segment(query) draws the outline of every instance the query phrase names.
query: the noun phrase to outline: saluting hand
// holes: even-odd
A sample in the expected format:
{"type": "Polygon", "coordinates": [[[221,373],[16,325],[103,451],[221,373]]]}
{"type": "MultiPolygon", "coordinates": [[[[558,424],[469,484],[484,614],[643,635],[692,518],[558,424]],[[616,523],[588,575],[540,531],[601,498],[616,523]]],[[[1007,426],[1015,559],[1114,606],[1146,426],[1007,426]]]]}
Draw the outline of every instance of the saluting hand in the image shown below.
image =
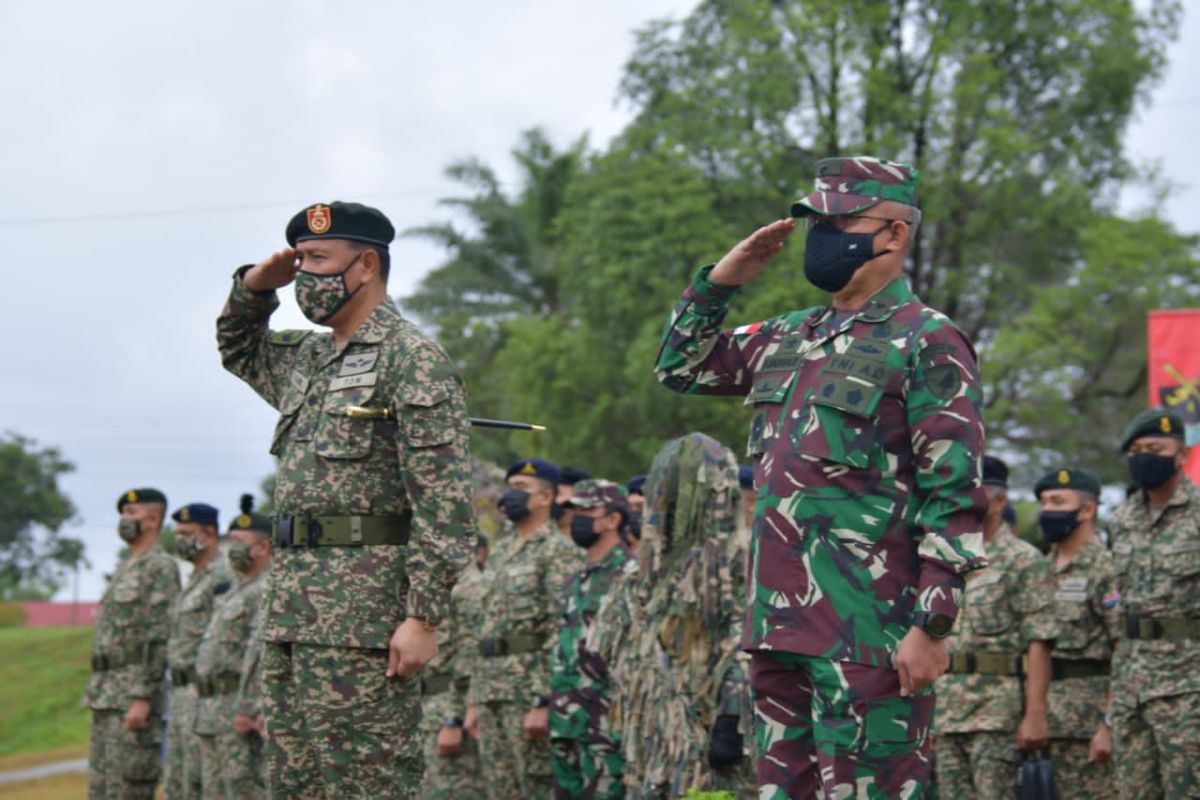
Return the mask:
{"type": "Polygon", "coordinates": [[[245,286],[252,291],[258,292],[278,289],[291,283],[300,268],[297,258],[298,250],[288,247],[276,252],[245,272],[242,279],[245,286]]]}
{"type": "Polygon", "coordinates": [[[797,223],[792,219],[781,219],[762,227],[738,244],[716,264],[709,274],[709,280],[722,285],[742,285],[756,278],[763,270],[768,262],[782,251],[788,237],[794,232],[797,223]]]}

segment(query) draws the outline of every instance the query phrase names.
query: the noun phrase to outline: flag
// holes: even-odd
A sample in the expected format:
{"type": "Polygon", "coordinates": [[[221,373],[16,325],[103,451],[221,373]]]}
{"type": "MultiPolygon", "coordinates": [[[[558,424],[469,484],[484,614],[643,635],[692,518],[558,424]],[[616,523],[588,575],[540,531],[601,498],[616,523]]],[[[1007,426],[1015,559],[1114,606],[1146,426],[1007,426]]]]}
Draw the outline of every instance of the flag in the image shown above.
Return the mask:
{"type": "MultiPolygon", "coordinates": [[[[1148,317],[1148,381],[1150,406],[1163,406],[1176,412],[1184,421],[1187,444],[1194,446],[1200,443],[1200,309],[1154,310],[1148,317]]],[[[1195,447],[1187,464],[1187,472],[1194,481],[1200,482],[1200,447],[1195,447]]]]}

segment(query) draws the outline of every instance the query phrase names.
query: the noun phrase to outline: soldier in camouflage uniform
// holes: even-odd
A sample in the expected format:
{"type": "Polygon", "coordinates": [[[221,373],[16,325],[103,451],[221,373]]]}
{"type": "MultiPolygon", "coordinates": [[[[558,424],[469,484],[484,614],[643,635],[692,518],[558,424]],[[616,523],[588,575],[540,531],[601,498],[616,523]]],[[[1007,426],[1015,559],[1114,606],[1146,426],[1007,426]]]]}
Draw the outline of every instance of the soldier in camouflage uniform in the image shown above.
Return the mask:
{"type": "Polygon", "coordinates": [[[201,758],[199,742],[194,731],[196,697],[195,676],[196,653],[218,596],[231,587],[233,576],[220,550],[217,509],[205,503],[193,503],[176,510],[172,517],[175,522],[175,554],[194,565],[184,587],[172,605],[167,657],[171,680],[164,787],[168,800],[195,800],[201,793],[201,758]]]}
{"type": "Polygon", "coordinates": [[[713,266],[702,269],[675,307],[655,366],[660,382],[678,392],[744,396],[754,410],[748,445],[758,495],[753,537],[751,598],[743,645],[753,653],[752,684],[756,696],[758,776],[763,798],[817,796],[917,796],[928,782],[932,682],[946,665],[943,637],[957,614],[965,574],[984,565],[980,526],[984,500],[978,481],[978,459],[982,444],[979,377],[972,345],[949,319],[916,299],[903,277],[904,260],[921,215],[916,205],[917,171],[908,165],[862,157],[819,161],[815,191],[791,207],[793,216],[806,218],[805,275],[833,302],[722,332],[721,325],[737,287],[757,277],[795,229],[795,220],[779,220],[754,233],[713,266]]]}
{"type": "Polygon", "coordinates": [[[481,773],[490,800],[542,800],[553,795],[548,713],[551,655],[562,610],[562,588],[581,562],[583,554],[562,535],[550,515],[558,484],[558,467],[546,461],[531,458],[518,461],[506,473],[507,488],[499,503],[515,529],[501,534],[492,546],[479,647],[480,659],[469,686],[467,729],[479,741],[481,773]]]}
{"type": "Polygon", "coordinates": [[[626,760],[625,781],[630,798],[672,800],[692,790],[729,792],[740,798],[757,797],[752,762],[746,746],[752,723],[744,654],[739,653],[746,594],[746,551],[738,535],[740,503],[736,458],[727,448],[704,434],[696,433],[669,442],[655,458],[645,485],[646,511],[643,548],[638,562],[631,562],[606,596],[581,655],[581,672],[590,679],[611,684],[611,723],[623,742],[626,760]]]}
{"type": "Polygon", "coordinates": [[[1115,588],[1111,556],[1095,535],[1101,487],[1098,477],[1087,470],[1071,467],[1050,471],[1037,482],[1034,490],[1042,508],[1039,521],[1045,540],[1050,543],[1050,561],[1054,572],[1056,613],[1060,627],[1053,651],[1051,684],[1047,701],[1051,757],[1059,790],[1072,797],[1094,800],[1116,797],[1111,763],[1112,743],[1109,709],[1109,677],[1112,652],[1119,637],[1119,595],[1115,588]]]}
{"type": "MultiPolygon", "coordinates": [[[[260,602],[251,623],[251,630],[241,671],[236,703],[236,711],[233,721],[233,729],[240,736],[246,737],[256,734],[261,738],[265,736],[265,718],[263,713],[261,659],[263,640],[264,603],[260,602]]],[[[266,758],[259,748],[257,785],[268,788],[269,778],[266,758]]]]}
{"type": "Polygon", "coordinates": [[[275,547],[266,592],[262,666],[272,795],[280,797],[349,796],[416,797],[422,773],[418,671],[436,654],[436,627],[448,612],[450,591],[468,557],[473,536],[465,394],[461,379],[444,351],[400,316],[385,293],[393,226],[381,212],[357,203],[310,206],[293,217],[285,230],[289,247],[235,273],[233,288],[216,327],[223,364],[281,412],[270,451],[278,458],[275,547]],[[278,304],[275,290],[294,281],[298,306],[312,322],[331,327],[333,334],[268,330],[269,317],[278,304]]]}
{"type": "Polygon", "coordinates": [[[581,651],[601,603],[615,579],[632,566],[630,553],[620,537],[629,513],[623,492],[615,482],[588,478],[576,484],[567,506],[573,511],[571,533],[574,543],[586,552],[586,564],[572,576],[565,589],[564,612],[556,639],[550,683],[550,731],[557,800],[577,800],[581,798],[611,800],[623,798],[623,760],[619,738],[609,725],[609,687],[605,681],[597,681],[580,669],[581,651]]]}
{"type": "Polygon", "coordinates": [[[229,561],[237,576],[233,586],[219,601],[198,648],[196,663],[198,702],[195,717],[195,730],[201,745],[202,797],[206,800],[256,800],[267,795],[261,767],[263,742],[257,729],[240,734],[235,728],[235,717],[239,712],[247,652],[253,638],[271,554],[271,519],[243,508],[243,513],[234,519],[230,527],[229,561]]]}
{"type": "Polygon", "coordinates": [[[145,488],[126,491],[116,502],[120,518],[118,533],[130,548],[130,555],[118,565],[101,599],[95,627],[91,660],[93,672],[86,689],[82,704],[93,711],[88,756],[88,800],[136,800],[153,798],[161,771],[162,717],[165,701],[164,681],[170,607],[181,589],[177,566],[159,544],[159,532],[166,514],[166,497],[157,489],[145,488]]]}
{"type": "Polygon", "coordinates": [[[989,566],[968,576],[961,610],[948,643],[952,654],[950,672],[937,680],[936,759],[939,797],[1005,800],[1014,794],[1022,750],[1033,751],[1048,743],[1047,696],[1051,673],[1050,649],[1058,631],[1054,589],[1049,562],[1036,548],[1015,536],[1002,518],[1007,499],[1008,466],[990,455],[983,462],[983,479],[989,503],[984,523],[985,548],[989,566]]]}
{"type": "Polygon", "coordinates": [[[1122,440],[1133,482],[1141,487],[1117,510],[1109,527],[1115,573],[1124,615],[1123,636],[1113,660],[1113,717],[1115,768],[1121,798],[1200,797],[1200,491],[1183,470],[1190,450],[1185,444],[1183,420],[1173,412],[1154,408],[1133,419],[1122,440]]]}
{"type": "Polygon", "coordinates": [[[478,755],[478,743],[472,735],[463,735],[466,700],[472,674],[477,671],[479,642],[478,635],[483,619],[482,595],[486,592],[488,540],[480,535],[477,540],[475,562],[462,573],[451,593],[451,613],[438,632],[439,652],[422,677],[422,737],[424,742],[425,772],[421,794],[422,800],[453,800],[484,795],[478,755]]]}

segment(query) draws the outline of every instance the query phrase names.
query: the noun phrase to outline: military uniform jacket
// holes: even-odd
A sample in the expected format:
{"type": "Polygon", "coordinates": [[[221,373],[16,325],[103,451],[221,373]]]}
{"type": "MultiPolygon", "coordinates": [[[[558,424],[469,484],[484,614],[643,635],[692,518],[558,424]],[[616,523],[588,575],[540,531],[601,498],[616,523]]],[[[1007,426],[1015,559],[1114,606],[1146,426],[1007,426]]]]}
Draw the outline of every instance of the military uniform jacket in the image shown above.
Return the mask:
{"type": "Polygon", "coordinates": [[[579,667],[581,652],[602,602],[617,578],[626,573],[632,562],[632,556],[623,544],[619,543],[596,564],[587,563],[572,576],[564,589],[563,613],[553,652],[551,683],[551,736],[583,739],[590,728],[597,729],[603,725],[609,704],[607,698],[609,687],[607,680],[597,680],[589,673],[582,672],[579,667]]]}
{"type": "Polygon", "coordinates": [[[442,619],[448,611],[450,589],[467,559],[474,528],[470,496],[468,430],[463,383],[444,351],[401,316],[386,298],[343,346],[336,345],[331,333],[270,332],[267,318],[279,304],[275,292],[255,293],[243,287],[240,270],[216,328],[224,367],[245,381],[281,414],[270,451],[279,459],[275,503],[278,514],[392,516],[413,513],[409,545],[340,546],[275,548],[271,562],[264,634],[267,640],[368,648],[387,648],[391,634],[406,615],[442,619]],[[348,417],[350,406],[387,410],[387,418],[348,417]]]}
{"type": "Polygon", "coordinates": [[[217,596],[232,587],[233,574],[224,555],[219,553],[202,568],[193,570],[183,589],[176,597],[171,609],[170,636],[167,645],[167,659],[169,667],[175,670],[194,670],[197,650],[212,613],[217,596]]]}
{"type": "MultiPolygon", "coordinates": [[[[1186,475],[1165,508],[1153,517],[1144,492],[1138,492],[1116,511],[1109,528],[1112,541],[1113,564],[1123,612],[1148,617],[1181,617],[1200,620],[1200,490],[1186,475]]],[[[1138,640],[1122,638],[1114,659],[1114,702],[1135,705],[1151,699],[1200,691],[1200,639],[1166,640],[1138,640]]]]}
{"type": "Polygon", "coordinates": [[[471,704],[487,701],[508,701],[528,704],[534,695],[549,695],[552,652],[562,614],[563,587],[583,561],[584,551],[566,540],[551,519],[522,541],[510,528],[498,536],[487,563],[493,578],[487,582],[483,603],[484,615],[480,638],[496,640],[516,635],[539,637],[543,643],[537,651],[482,658],[478,664],[478,672],[473,674],[468,697],[471,704]]]}
{"type": "Polygon", "coordinates": [[[163,689],[170,608],[180,589],[178,569],[172,558],[157,544],[140,554],[130,557],[118,565],[101,599],[92,648],[93,659],[101,657],[124,666],[93,673],[86,687],[83,705],[95,710],[126,710],[134,699],[147,699],[156,714],[163,710],[163,689]]]}
{"type": "MultiPolygon", "coordinates": [[[[1001,526],[986,547],[989,567],[968,575],[962,609],[947,643],[949,652],[1012,656],[1019,661],[1033,641],[1053,641],[1058,634],[1054,588],[1049,561],[1033,546],[1015,536],[1006,524],[1001,526]]],[[[1017,732],[1023,705],[1020,682],[1016,676],[946,673],[937,680],[936,730],[939,734],[983,731],[1017,732]]]]}
{"type": "Polygon", "coordinates": [[[422,680],[426,681],[435,676],[439,679],[449,681],[449,688],[434,694],[424,696],[422,701],[423,715],[422,727],[428,732],[435,732],[441,728],[446,717],[465,718],[468,689],[472,677],[481,667],[479,649],[479,632],[482,625],[482,597],[491,574],[471,563],[461,574],[451,593],[451,613],[437,630],[438,654],[422,674],[422,680]]]}
{"type": "MultiPolygon", "coordinates": [[[[1098,540],[1093,538],[1064,566],[1059,567],[1055,560],[1056,550],[1052,548],[1050,557],[1055,585],[1055,605],[1059,628],[1052,655],[1057,660],[1111,661],[1112,644],[1120,638],[1120,599],[1116,590],[1110,554],[1098,540]]],[[[1103,722],[1108,700],[1109,677],[1104,675],[1065,678],[1051,682],[1047,700],[1047,718],[1052,738],[1089,739],[1103,722]]]]}
{"type": "Polygon", "coordinates": [[[250,578],[238,577],[234,586],[217,605],[199,646],[196,665],[199,682],[230,676],[231,688],[211,696],[199,698],[196,711],[195,732],[208,735],[223,733],[231,729],[234,715],[239,712],[239,697],[238,692],[247,651],[252,640],[254,620],[261,603],[266,580],[266,572],[262,571],[250,578]]]}
{"type": "Polygon", "coordinates": [[[265,604],[260,599],[251,622],[251,630],[242,665],[235,713],[254,718],[262,715],[262,683],[261,660],[263,645],[263,625],[265,604]]]}
{"type": "Polygon", "coordinates": [[[897,644],[910,627],[913,608],[956,616],[964,574],[985,565],[981,535],[985,498],[979,483],[979,461],[983,442],[978,371],[973,347],[949,319],[919,302],[902,278],[893,281],[857,312],[838,320],[831,306],[798,311],[723,333],[720,328],[735,288],[711,283],[706,267],[682,296],[667,327],[655,367],[659,380],[673,390],[688,393],[741,395],[755,409],[746,453],[753,459],[758,498],[751,554],[752,584],[743,641],[747,649],[774,649],[880,666],[891,666],[897,644]]]}

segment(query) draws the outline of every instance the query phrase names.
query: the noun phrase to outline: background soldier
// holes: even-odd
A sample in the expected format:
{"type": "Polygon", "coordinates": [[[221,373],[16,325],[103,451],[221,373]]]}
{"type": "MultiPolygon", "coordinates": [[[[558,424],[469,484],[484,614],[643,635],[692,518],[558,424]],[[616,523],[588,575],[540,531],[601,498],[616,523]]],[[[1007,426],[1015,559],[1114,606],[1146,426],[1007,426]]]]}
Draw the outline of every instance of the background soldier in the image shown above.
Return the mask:
{"type": "Polygon", "coordinates": [[[195,725],[202,751],[202,793],[205,800],[252,800],[265,796],[266,787],[262,780],[262,738],[257,730],[242,734],[235,729],[234,721],[240,707],[239,691],[242,686],[247,651],[255,633],[255,619],[258,615],[271,553],[271,520],[265,516],[251,513],[243,505],[243,513],[234,519],[230,527],[229,563],[237,576],[231,589],[221,597],[198,648],[196,665],[198,702],[195,725]]]}
{"type": "Polygon", "coordinates": [[[1111,556],[1096,536],[1101,487],[1099,478],[1088,470],[1071,467],[1050,471],[1037,482],[1034,492],[1041,505],[1039,524],[1049,546],[1055,586],[1056,615],[1060,625],[1052,656],[1052,673],[1047,710],[1051,755],[1058,789],[1067,796],[1087,799],[1115,797],[1111,761],[1112,745],[1109,685],[1111,655],[1119,636],[1119,595],[1115,588],[1111,556]]]}
{"type": "Polygon", "coordinates": [[[1122,436],[1121,449],[1126,453],[1131,479],[1139,487],[1115,513],[1110,528],[1114,569],[1124,615],[1124,633],[1114,658],[1113,694],[1114,746],[1118,787],[1122,798],[1175,797],[1200,797],[1200,491],[1183,470],[1190,449],[1184,443],[1184,422],[1173,412],[1155,408],[1136,416],[1122,436]]]}
{"type": "Polygon", "coordinates": [[[468,691],[479,660],[479,632],[483,623],[483,596],[486,591],[488,540],[480,535],[476,542],[474,563],[463,571],[451,594],[451,613],[438,632],[439,653],[422,678],[422,737],[425,743],[425,772],[421,795],[424,800],[456,800],[486,795],[480,771],[478,742],[472,735],[464,736],[464,721],[468,691]]]}
{"type": "Polygon", "coordinates": [[[272,792],[279,797],[335,796],[414,797],[420,789],[419,682],[410,679],[436,654],[435,628],[448,612],[450,589],[468,558],[473,527],[464,387],[445,351],[401,317],[385,293],[393,226],[380,211],[351,202],[305,208],[287,224],[288,248],[238,272],[217,326],[223,364],[281,412],[270,452],[278,457],[276,543],[267,590],[262,661],[272,792]],[[313,323],[332,327],[332,333],[270,332],[267,320],[279,303],[274,290],[294,281],[298,306],[313,323]]]}
{"type": "Polygon", "coordinates": [[[175,554],[194,565],[185,586],[172,604],[167,656],[171,680],[165,778],[165,793],[169,800],[193,800],[201,795],[201,763],[200,744],[194,730],[196,701],[195,672],[196,653],[218,596],[230,588],[233,576],[220,550],[217,508],[203,503],[193,503],[182,507],[171,515],[175,523],[175,554]]]}
{"type": "Polygon", "coordinates": [[[155,488],[131,489],[118,498],[119,535],[129,545],[130,553],[117,567],[101,599],[91,657],[93,673],[85,691],[84,705],[93,711],[89,748],[88,795],[91,800],[153,798],[159,777],[164,705],[164,681],[170,607],[180,588],[177,566],[159,545],[159,534],[166,512],[167,498],[155,488]]]}
{"type": "Polygon", "coordinates": [[[792,206],[792,215],[806,218],[805,276],[831,297],[831,303],[723,332],[721,325],[737,288],[758,277],[795,229],[795,220],[779,220],[756,231],[713,266],[702,269],[674,308],[655,367],[660,382],[680,393],[743,395],[755,409],[747,448],[759,494],[754,525],[751,594],[743,644],[752,654],[752,680],[757,710],[758,778],[763,798],[860,795],[915,796],[923,792],[929,776],[929,730],[934,702],[930,686],[947,664],[943,637],[957,614],[964,574],[983,565],[978,459],[982,447],[981,394],[973,346],[951,321],[915,298],[903,276],[905,259],[921,214],[916,206],[917,171],[907,164],[862,157],[822,159],[813,192],[792,206]]]}
{"type": "Polygon", "coordinates": [[[553,463],[531,457],[514,463],[506,473],[507,488],[499,503],[515,529],[494,540],[489,562],[480,645],[480,661],[470,683],[467,730],[479,740],[482,777],[490,800],[537,800],[551,797],[553,789],[548,716],[551,653],[562,610],[562,588],[582,560],[582,553],[560,533],[551,516],[560,471],[553,463]]]}
{"type": "Polygon", "coordinates": [[[737,531],[741,514],[736,459],[727,448],[704,434],[696,433],[669,442],[654,459],[647,481],[643,552],[607,594],[581,656],[581,669],[591,680],[611,685],[612,723],[624,744],[626,785],[633,797],[672,800],[694,789],[732,792],[739,798],[757,797],[753,772],[744,747],[752,723],[747,682],[739,651],[746,593],[743,551],[739,552],[737,531]]]}
{"type": "Polygon", "coordinates": [[[984,536],[988,568],[968,575],[961,612],[948,642],[952,654],[950,672],[937,680],[936,760],[939,797],[946,798],[979,798],[983,800],[1006,800],[1014,794],[1022,752],[1043,747],[1049,739],[1046,706],[1051,669],[1050,649],[1059,629],[1055,618],[1054,587],[1047,559],[1031,545],[1015,536],[1002,519],[1007,499],[1008,468],[1001,460],[987,455],[983,463],[983,482],[988,499],[984,536]]]}
{"type": "Polygon", "coordinates": [[[586,564],[571,577],[564,590],[563,614],[554,649],[551,678],[550,729],[556,799],[623,798],[623,757],[619,739],[609,723],[610,692],[606,681],[597,681],[580,669],[581,652],[601,602],[617,577],[632,565],[630,552],[620,538],[629,510],[619,485],[606,480],[590,479],[578,482],[567,505],[573,511],[571,533],[574,543],[586,552],[586,564]]]}

